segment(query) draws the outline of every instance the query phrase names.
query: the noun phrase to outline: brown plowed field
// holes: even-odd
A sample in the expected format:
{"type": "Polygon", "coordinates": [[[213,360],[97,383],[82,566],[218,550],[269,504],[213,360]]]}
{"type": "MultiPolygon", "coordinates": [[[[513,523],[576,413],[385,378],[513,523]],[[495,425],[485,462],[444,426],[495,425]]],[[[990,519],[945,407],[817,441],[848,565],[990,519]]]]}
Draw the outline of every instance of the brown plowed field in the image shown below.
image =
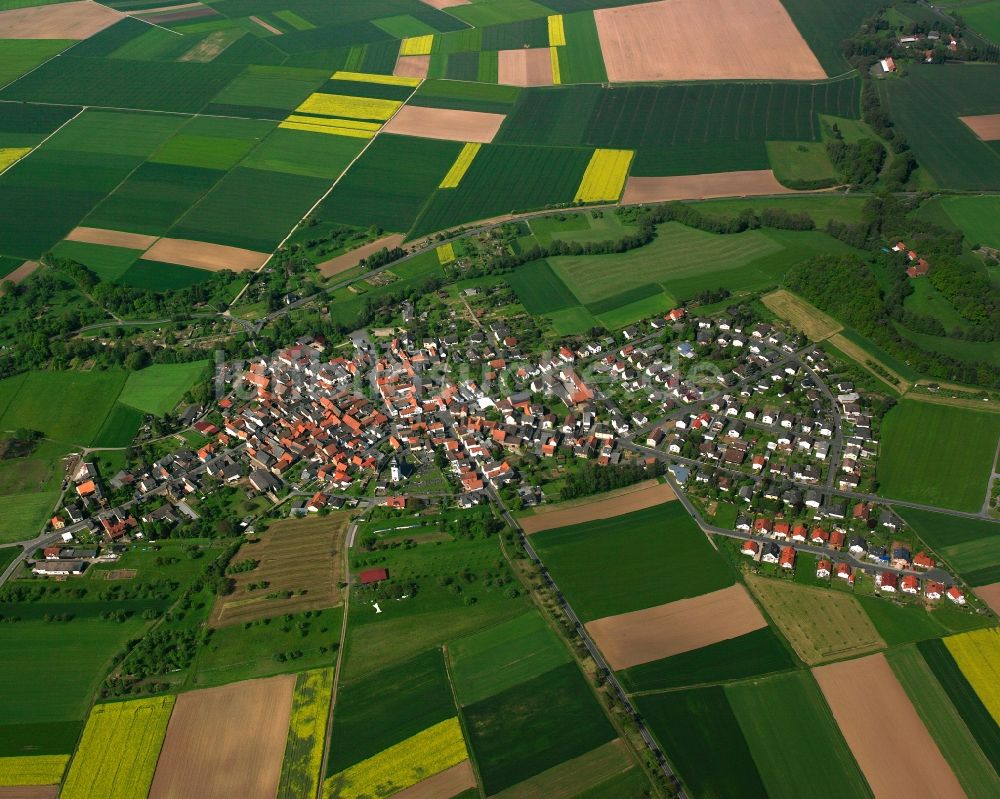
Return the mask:
{"type": "Polygon", "coordinates": [[[66,236],[67,240],[72,241],[106,245],[132,249],[145,250],[152,246],[158,238],[154,236],[105,229],[85,227],[77,227],[66,236]]]}
{"type": "Polygon", "coordinates": [[[178,697],[170,719],[148,799],[274,799],[277,790],[288,731],[292,699],[296,678],[295,674],[229,684],[221,687],[183,693],[178,697]]]}
{"type": "Polygon", "coordinates": [[[256,16],[251,15],[249,19],[265,30],[275,35],[282,35],[283,32],[269,23],[256,16]]]}
{"type": "Polygon", "coordinates": [[[331,259],[318,264],[316,268],[324,277],[331,277],[356,266],[360,260],[369,256],[383,248],[392,249],[403,243],[405,236],[398,234],[394,234],[369,243],[331,259]]]}
{"type": "Polygon", "coordinates": [[[59,785],[50,785],[46,786],[0,786],[0,799],[56,799],[59,791],[59,785]]]}
{"type": "Polygon", "coordinates": [[[826,74],[779,0],[666,0],[659,2],[595,10],[595,19],[609,79],[613,82],[633,82],[663,80],[774,79],[801,80],[823,80],[826,74]]]}
{"type": "Polygon", "coordinates": [[[338,583],[342,580],[343,568],[342,548],[350,519],[349,513],[336,513],[326,516],[311,515],[305,518],[284,520],[273,523],[257,542],[245,542],[230,562],[234,564],[250,559],[260,562],[253,570],[232,575],[235,587],[231,594],[217,598],[210,617],[210,625],[214,627],[228,626],[284,614],[329,608],[341,604],[342,598],[338,583]],[[292,592],[290,597],[266,598],[273,592],[292,592]],[[248,591],[247,584],[267,582],[266,587],[248,591]]]}
{"type": "Polygon", "coordinates": [[[499,51],[498,76],[498,83],[502,84],[526,87],[531,86],[545,86],[552,85],[552,65],[550,52],[548,48],[534,48],[532,49],[506,50],[499,51]]]}
{"type": "Polygon", "coordinates": [[[995,613],[1000,614],[1000,582],[980,587],[974,589],[975,594],[987,604],[995,613]]]}
{"type": "Polygon", "coordinates": [[[220,271],[227,269],[238,272],[258,269],[269,259],[269,254],[240,248],[192,240],[161,238],[146,252],[145,257],[151,260],[203,269],[210,271],[220,271]]]}
{"type": "Polygon", "coordinates": [[[991,141],[1000,140],[1000,114],[987,114],[989,115],[964,116],[960,118],[978,137],[985,141],[991,141]]]}
{"type": "Polygon", "coordinates": [[[562,505],[544,506],[532,515],[523,517],[518,520],[525,533],[529,535],[546,530],[617,516],[651,507],[676,499],[676,495],[668,484],[652,480],[640,483],[621,490],[595,496],[581,502],[574,502],[567,507],[562,505]]]}
{"type": "Polygon", "coordinates": [[[385,124],[383,131],[402,135],[465,142],[491,143],[506,117],[501,114],[463,110],[410,106],[403,106],[392,119],[385,124]]]}
{"type": "Polygon", "coordinates": [[[451,7],[470,4],[473,0],[420,0],[425,3],[425,4],[437,9],[443,9],[451,7]]]}
{"type": "Polygon", "coordinates": [[[692,175],[660,177],[628,177],[622,200],[623,205],[689,199],[702,199],[795,193],[779,183],[771,170],[750,170],[692,175]]]}
{"type": "Polygon", "coordinates": [[[24,280],[40,267],[40,263],[37,261],[30,260],[23,263],[23,264],[8,274],[3,280],[18,284],[24,280]]]}
{"type": "Polygon", "coordinates": [[[411,55],[409,56],[399,56],[396,63],[393,74],[401,77],[426,78],[429,70],[430,62],[430,55],[411,55]]]}
{"type": "Polygon", "coordinates": [[[112,9],[89,0],[78,2],[23,8],[0,12],[0,39],[58,39],[83,40],[101,31],[122,19],[123,15],[112,9]]]}
{"type": "Polygon", "coordinates": [[[613,669],[618,670],[665,658],[739,636],[767,626],[766,621],[742,585],[735,585],[700,596],[680,600],[655,607],[595,620],[585,625],[613,669]]]}
{"type": "Polygon", "coordinates": [[[849,746],[877,799],[912,799],[915,795],[939,799],[960,799],[966,795],[882,654],[875,654],[864,658],[831,664],[813,669],[813,673],[849,746]]]}
{"type": "Polygon", "coordinates": [[[454,766],[419,782],[412,786],[392,795],[392,799],[448,799],[466,790],[476,788],[476,780],[470,762],[466,760],[454,766]]]}

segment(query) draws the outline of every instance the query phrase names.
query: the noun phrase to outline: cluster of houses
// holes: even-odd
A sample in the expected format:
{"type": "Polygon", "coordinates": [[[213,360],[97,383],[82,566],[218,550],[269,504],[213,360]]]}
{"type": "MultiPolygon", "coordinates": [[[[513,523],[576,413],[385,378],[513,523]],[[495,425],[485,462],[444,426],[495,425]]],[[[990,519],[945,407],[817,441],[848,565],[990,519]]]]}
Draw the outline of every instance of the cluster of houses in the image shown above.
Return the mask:
{"type": "Polygon", "coordinates": [[[930,270],[930,265],[924,258],[920,257],[916,251],[907,247],[904,242],[900,241],[891,247],[893,252],[904,253],[910,265],[906,269],[907,275],[911,278],[916,278],[924,276],[928,274],[930,270]]]}
{"type": "MultiPolygon", "coordinates": [[[[890,551],[880,546],[872,546],[864,536],[856,535],[849,538],[846,530],[837,526],[829,531],[818,525],[811,528],[802,522],[794,523],[762,517],[751,519],[742,516],[737,523],[737,529],[762,539],[748,538],[741,546],[741,552],[756,562],[775,564],[781,569],[790,571],[795,568],[797,557],[796,545],[807,544],[837,552],[847,551],[857,560],[870,560],[875,568],[875,583],[881,592],[917,595],[923,590],[923,597],[933,602],[945,596],[954,604],[965,605],[965,593],[957,586],[946,587],[943,583],[933,580],[925,580],[911,571],[916,569],[927,571],[935,568],[936,562],[924,552],[914,554],[904,545],[896,542],[890,551]]],[[[846,561],[820,556],[816,564],[816,578],[821,579],[834,578],[847,580],[853,586],[857,569],[846,561]]]]}

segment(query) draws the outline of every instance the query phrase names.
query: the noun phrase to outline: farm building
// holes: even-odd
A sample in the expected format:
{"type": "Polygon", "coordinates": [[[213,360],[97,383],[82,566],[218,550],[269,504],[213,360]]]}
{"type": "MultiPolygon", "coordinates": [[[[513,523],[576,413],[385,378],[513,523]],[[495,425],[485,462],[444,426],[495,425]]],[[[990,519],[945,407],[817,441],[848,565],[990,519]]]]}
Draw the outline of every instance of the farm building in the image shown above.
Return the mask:
{"type": "Polygon", "coordinates": [[[46,561],[36,563],[32,568],[32,573],[44,576],[56,576],[77,575],[82,574],[84,567],[83,561],[46,561]]]}
{"type": "Polygon", "coordinates": [[[362,586],[375,584],[387,580],[389,575],[387,569],[383,568],[376,568],[367,570],[360,573],[359,577],[359,581],[362,586]]]}

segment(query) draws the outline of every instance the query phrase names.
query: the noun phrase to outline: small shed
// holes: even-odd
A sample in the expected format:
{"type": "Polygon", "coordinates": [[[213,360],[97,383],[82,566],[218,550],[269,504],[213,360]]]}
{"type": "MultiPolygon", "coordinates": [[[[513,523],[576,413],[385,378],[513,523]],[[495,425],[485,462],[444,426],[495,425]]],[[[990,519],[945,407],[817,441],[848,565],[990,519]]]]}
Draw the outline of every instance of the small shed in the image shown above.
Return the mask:
{"type": "Polygon", "coordinates": [[[359,580],[361,585],[371,585],[388,579],[388,571],[384,568],[368,569],[360,573],[359,580]]]}

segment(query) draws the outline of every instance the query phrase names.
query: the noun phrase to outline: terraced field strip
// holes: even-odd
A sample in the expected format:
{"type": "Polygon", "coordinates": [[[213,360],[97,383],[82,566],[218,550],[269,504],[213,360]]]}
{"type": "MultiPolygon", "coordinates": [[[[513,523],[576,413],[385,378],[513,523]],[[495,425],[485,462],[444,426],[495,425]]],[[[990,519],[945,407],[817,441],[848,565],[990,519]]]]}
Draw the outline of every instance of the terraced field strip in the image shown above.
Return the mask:
{"type": "Polygon", "coordinates": [[[160,238],[145,253],[145,259],[166,263],[214,271],[226,270],[241,271],[257,270],[269,260],[271,254],[236,247],[186,239],[160,238]]]}
{"type": "Polygon", "coordinates": [[[779,289],[762,297],[762,302],[778,316],[800,330],[813,341],[821,341],[843,330],[843,325],[814,306],[787,290],[779,289]]]}
{"type": "Polygon", "coordinates": [[[383,249],[392,250],[401,245],[404,240],[404,235],[394,234],[379,239],[316,265],[316,269],[325,277],[330,277],[341,273],[357,266],[359,261],[383,249]]]}
{"type": "Polygon", "coordinates": [[[334,675],[332,667],[301,673],[297,677],[281,774],[276,799],[298,799],[315,796],[318,790],[326,739],[327,722],[330,706],[334,675]]]}
{"type": "Polygon", "coordinates": [[[67,240],[72,241],[127,248],[145,251],[156,242],[157,236],[147,235],[80,226],[75,228],[66,236],[67,240]]]}
{"type": "Polygon", "coordinates": [[[519,523],[526,534],[534,533],[600,519],[612,518],[619,515],[652,507],[677,498],[670,485],[653,480],[636,484],[627,488],[570,502],[544,506],[531,515],[519,518],[519,523]]]}

